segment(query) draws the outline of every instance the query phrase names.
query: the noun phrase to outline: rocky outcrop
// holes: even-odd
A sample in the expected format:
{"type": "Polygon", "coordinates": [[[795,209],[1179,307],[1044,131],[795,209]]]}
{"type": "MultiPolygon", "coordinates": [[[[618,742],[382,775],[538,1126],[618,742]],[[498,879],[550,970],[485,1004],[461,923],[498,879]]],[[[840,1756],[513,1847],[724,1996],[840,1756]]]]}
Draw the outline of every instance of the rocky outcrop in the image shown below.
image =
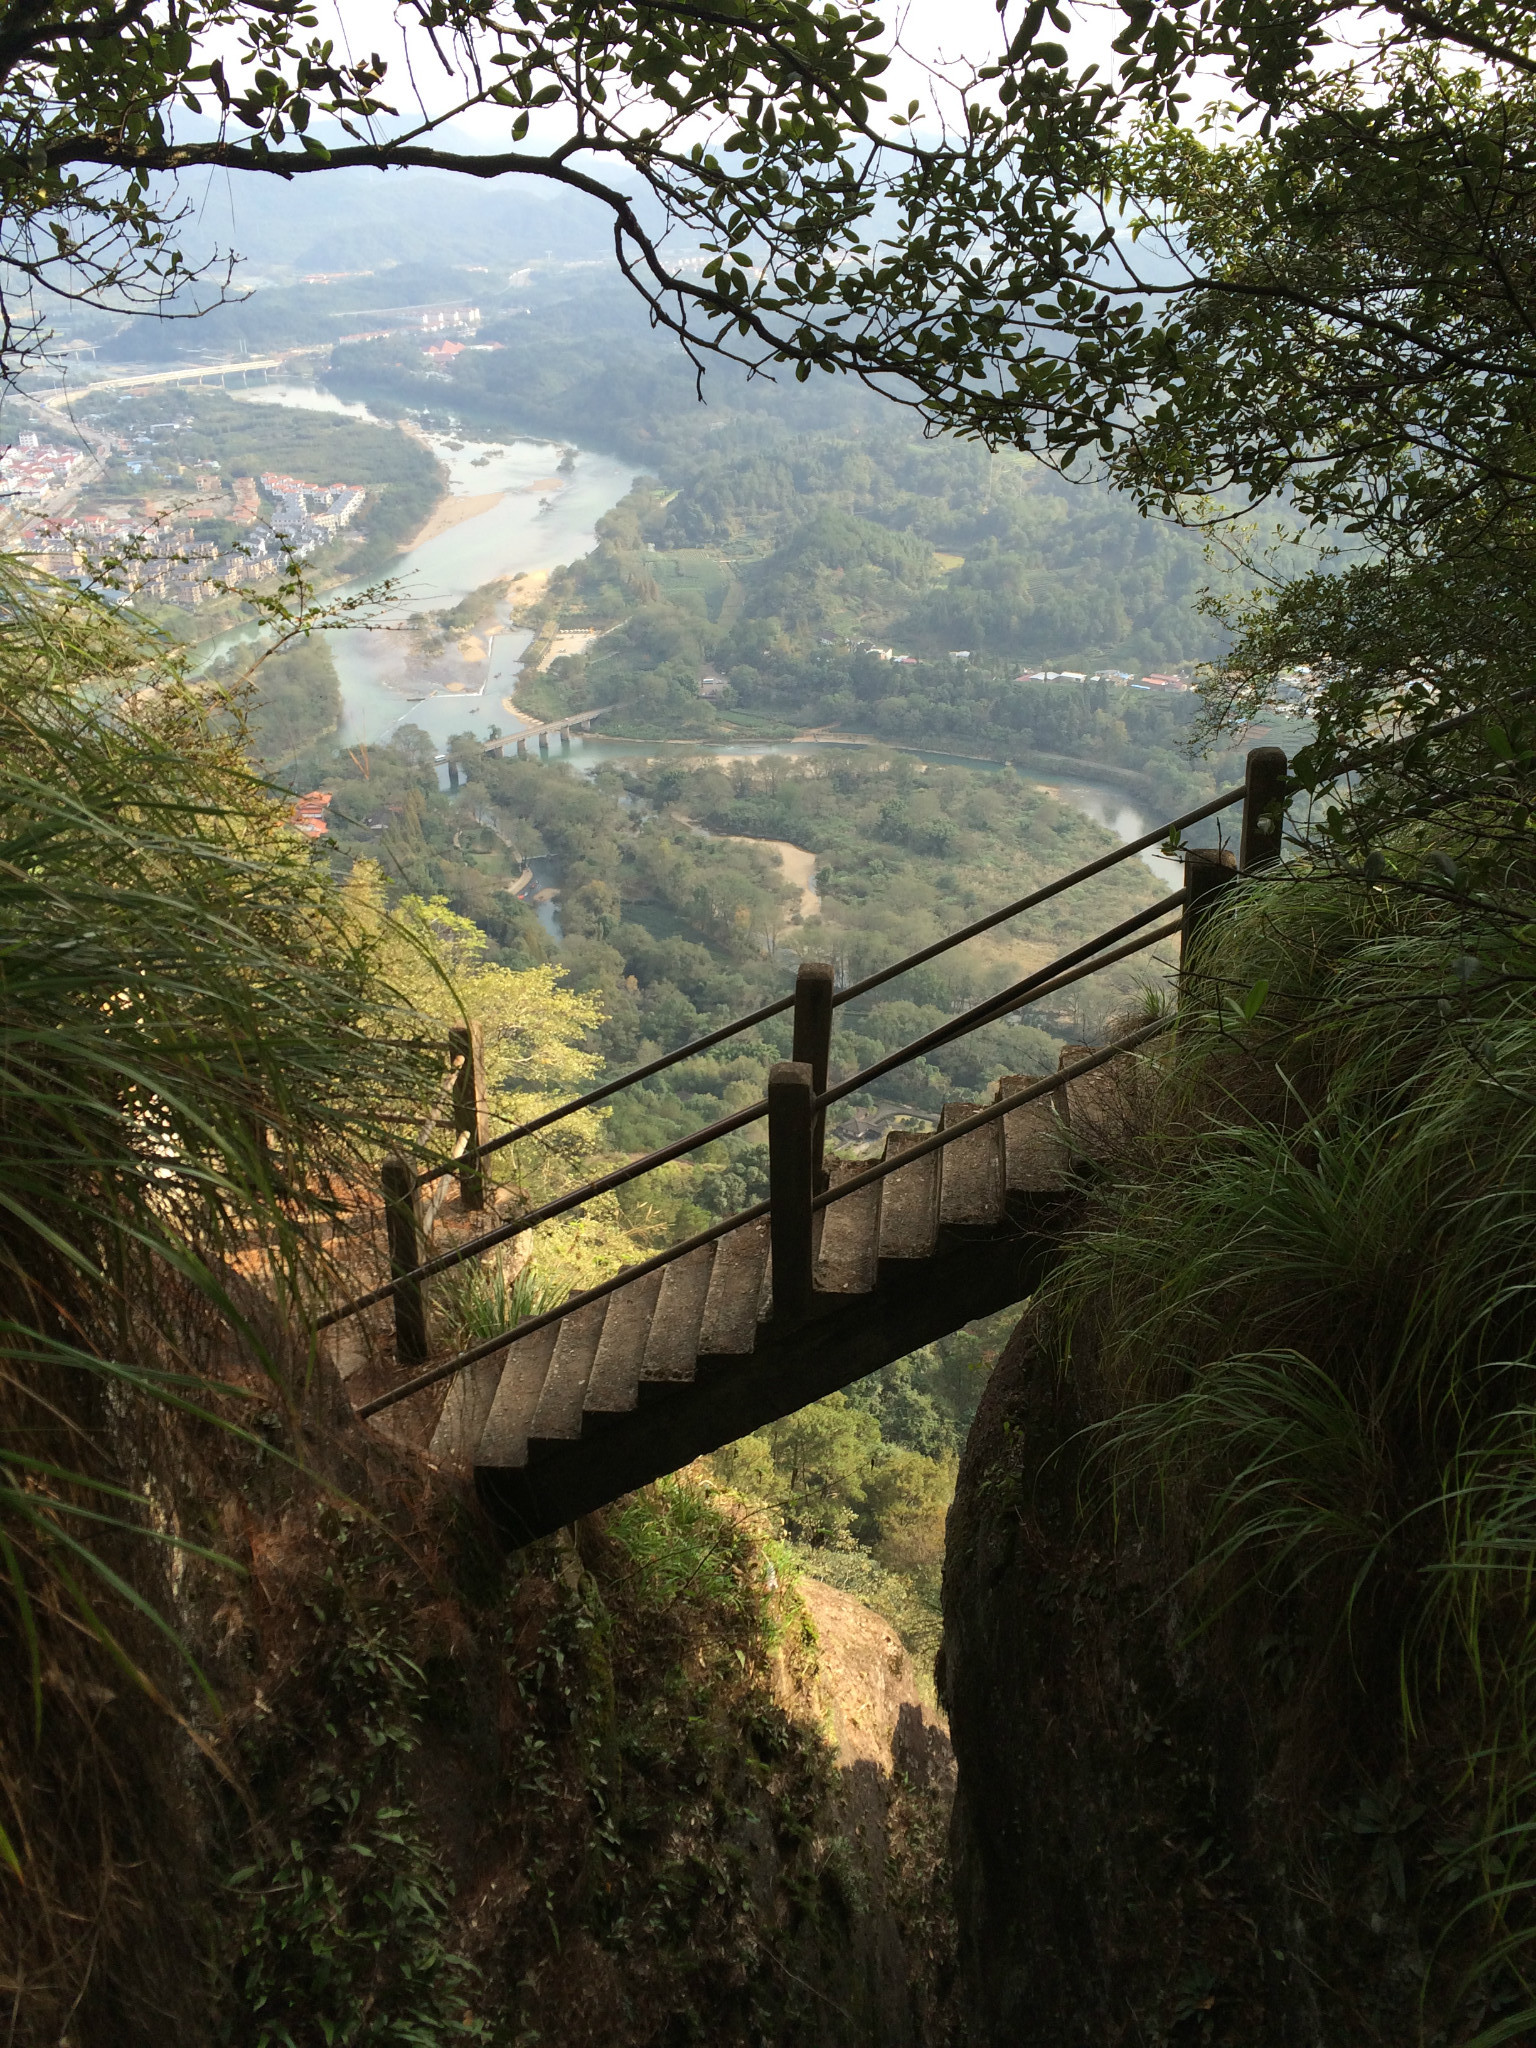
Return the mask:
{"type": "Polygon", "coordinates": [[[855,2019],[855,2037],[873,2048],[934,2048],[951,2038],[954,1931],[948,1896],[946,1835],[954,1784],[953,1757],[945,1724],[924,1695],[908,1651],[891,1625],[851,1594],[804,1576],[796,1587],[816,1634],[814,1662],[788,1707],[814,1712],[836,1756],[830,1832],[845,1860],[857,1906],[849,1921],[841,1997],[855,2019]]]}
{"type": "Polygon", "coordinates": [[[1247,2048],[1424,2041],[1424,1950],[1399,1895],[1404,1858],[1412,1866],[1414,1807],[1384,1772],[1373,1790],[1343,1789],[1328,1757],[1304,1754],[1264,1674],[1265,1647],[1191,1633],[1174,1560],[1085,1507],[1082,1427],[1093,1419],[1036,1349],[1027,1316],[995,1372],[970,1437],[949,1522],[940,1680],[959,1769],[952,1838],[964,2036],[976,2048],[1109,2048],[1195,2042],[1247,2048]]]}

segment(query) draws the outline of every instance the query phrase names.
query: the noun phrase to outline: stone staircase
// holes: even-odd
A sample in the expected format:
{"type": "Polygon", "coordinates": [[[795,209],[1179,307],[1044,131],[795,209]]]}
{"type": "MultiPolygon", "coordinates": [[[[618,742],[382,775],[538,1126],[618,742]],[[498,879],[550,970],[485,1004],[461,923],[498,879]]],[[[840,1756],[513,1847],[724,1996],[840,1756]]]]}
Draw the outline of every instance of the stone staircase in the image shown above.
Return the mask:
{"type": "Polygon", "coordinates": [[[1035,1292],[1081,1209],[1085,1176],[1124,1133],[1128,1093],[1145,1067],[1132,1053],[1174,1023],[1169,1009],[1098,1049],[1067,1046],[1055,1076],[1004,1076],[990,1105],[948,1105],[936,1133],[890,1135],[883,1162],[820,1160],[828,1110],[920,1058],[1170,939],[1179,943],[1178,992],[1197,985],[1200,933],[1230,884],[1279,858],[1289,769],[1279,748],[1250,752],[1243,784],[840,989],[829,963],[800,962],[794,991],[494,1136],[489,1129],[479,1025],[450,1032],[444,1094],[415,1147],[423,1150],[450,1091],[456,1137],[452,1156],[424,1166],[401,1152],[383,1160],[380,1175],[389,1278],[315,1317],[316,1334],[337,1328],[336,1357],[362,1420],[447,1384],[430,1445],[438,1464],[472,1482],[505,1542],[520,1545],[1035,1292]],[[424,1286],[599,1197],[767,1119],[770,1198],[541,1313],[444,1358],[433,1357],[424,1286]],[[1185,885],[857,1071],[829,1079],[836,1010],[1155,846],[1181,845],[1185,885]],[[791,1011],[792,1057],[769,1066],[766,1097],[531,1208],[498,1215],[482,1170],[488,1156],[791,1011]],[[374,1392],[366,1316],[391,1304],[397,1381],[374,1392]],[[424,1244],[453,1175],[463,1210],[489,1224],[438,1250],[424,1244]],[[1184,843],[1187,829],[1241,803],[1240,851],[1184,843]]]}
{"type": "MultiPolygon", "coordinates": [[[[774,1315],[769,1222],[762,1217],[517,1341],[452,1380],[431,1446],[436,1460],[468,1476],[506,1543],[522,1544],[987,1314],[1026,1298],[1037,1288],[1081,1202],[1081,1173],[1111,1137],[1128,1060],[1117,1060],[928,1153],[816,1213],[812,1305],[792,1319],[774,1315]]],[[[923,1134],[892,1133],[884,1157],[896,1158],[923,1142],[923,1134]]],[[[827,1161],[832,1188],[865,1169],[868,1162],[827,1161]]],[[[1008,1076],[997,1084],[996,1101],[1018,1093],[1042,1077],[1008,1076]]],[[[959,1103],[944,1110],[941,1129],[972,1115],[976,1105],[959,1103]]],[[[1089,1049],[1068,1046],[1061,1065],[1070,1065],[1089,1049]]]]}

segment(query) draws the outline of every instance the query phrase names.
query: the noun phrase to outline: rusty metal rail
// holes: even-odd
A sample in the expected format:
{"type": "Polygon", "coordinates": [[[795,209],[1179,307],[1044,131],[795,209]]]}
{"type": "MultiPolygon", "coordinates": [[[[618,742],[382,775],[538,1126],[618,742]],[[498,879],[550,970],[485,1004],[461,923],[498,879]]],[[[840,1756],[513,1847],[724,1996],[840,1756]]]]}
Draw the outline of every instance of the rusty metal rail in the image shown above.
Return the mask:
{"type": "MultiPolygon", "coordinates": [[[[577,1311],[766,1216],[772,1224],[775,1318],[794,1319],[816,1309],[811,1280],[812,1220],[825,1207],[879,1183],[888,1175],[1152,1042],[1175,1021],[1170,1014],[828,1186],[820,1159],[826,1109],[883,1076],[986,1025],[1179,934],[1181,979],[1197,960],[1201,930],[1228,884],[1278,862],[1286,829],[1290,766],[1279,748],[1258,748],[1248,754],[1244,784],[838,991],[828,966],[803,962],[795,991],[492,1138],[487,1135],[483,1063],[477,1027],[452,1033],[455,1156],[420,1170],[397,1156],[384,1165],[391,1276],[388,1281],[317,1319],[321,1329],[392,1298],[400,1364],[421,1369],[359,1409],[367,1417],[427,1389],[577,1311]],[[428,1280],[764,1117],[769,1119],[770,1197],[443,1361],[430,1363],[423,1287],[428,1280]],[[420,1259],[421,1190],[456,1172],[466,1207],[484,1205],[484,1159],[790,1011],[794,1013],[793,1058],[771,1069],[765,1098],[432,1258],[420,1259]],[[1184,848],[1184,887],[849,1077],[826,1084],[834,1012],[865,994],[1158,845],[1239,802],[1243,808],[1237,849],[1184,848]]],[[[1473,710],[1362,750],[1331,770],[1336,781],[1386,763],[1408,747],[1452,733],[1481,715],[1473,710]]]]}
{"type": "MultiPolygon", "coordinates": [[[[359,1407],[358,1413],[365,1418],[413,1396],[575,1312],[771,1213],[772,1201],[762,1201],[565,1300],[558,1307],[525,1319],[511,1328],[436,1365],[359,1407]]],[[[859,1173],[811,1196],[808,1212],[813,1213],[873,1185],[925,1155],[933,1153],[1025,1105],[1063,1089],[1112,1060],[1127,1054],[1165,1032],[1175,1020],[1171,1015],[1157,1020],[1047,1078],[1011,1094],[859,1173]]]]}
{"type": "MultiPolygon", "coordinates": [[[[1067,954],[818,1096],[812,1106],[819,1112],[886,1073],[1050,993],[1070,985],[1179,929],[1175,923],[1144,937],[1133,947],[1116,944],[1186,902],[1186,891],[1179,891],[1067,954]]],[[[356,1315],[405,1289],[479,1257],[518,1236],[768,1116],[770,1103],[766,1097],[475,1237],[443,1254],[393,1274],[390,1280],[319,1317],[317,1327],[322,1329],[356,1315]]]]}
{"type": "MultiPolygon", "coordinates": [[[[1244,799],[1245,786],[1227,791],[1149,833],[1126,844],[834,993],[833,1008],[841,1007],[966,942],[1169,840],[1169,835],[1179,833],[1244,799]]],[[[648,1063],[526,1121],[482,1146],[481,1157],[530,1137],[570,1115],[590,1107],[793,1009],[795,998],[792,993],[717,1028],[648,1063]]],[[[421,1186],[455,1169],[450,1160],[428,1167],[417,1178],[421,1186]]]]}

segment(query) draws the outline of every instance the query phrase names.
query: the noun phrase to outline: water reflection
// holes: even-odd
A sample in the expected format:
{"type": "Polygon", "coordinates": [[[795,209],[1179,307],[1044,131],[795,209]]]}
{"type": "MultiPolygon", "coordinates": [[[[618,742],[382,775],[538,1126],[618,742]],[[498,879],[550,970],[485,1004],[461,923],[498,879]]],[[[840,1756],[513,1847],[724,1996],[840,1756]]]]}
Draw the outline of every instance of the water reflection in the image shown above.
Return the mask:
{"type": "Polygon", "coordinates": [[[558,941],[563,937],[558,901],[559,881],[559,862],[553,856],[530,856],[527,864],[532,869],[533,879],[523,898],[533,909],[540,923],[551,938],[558,941]]]}

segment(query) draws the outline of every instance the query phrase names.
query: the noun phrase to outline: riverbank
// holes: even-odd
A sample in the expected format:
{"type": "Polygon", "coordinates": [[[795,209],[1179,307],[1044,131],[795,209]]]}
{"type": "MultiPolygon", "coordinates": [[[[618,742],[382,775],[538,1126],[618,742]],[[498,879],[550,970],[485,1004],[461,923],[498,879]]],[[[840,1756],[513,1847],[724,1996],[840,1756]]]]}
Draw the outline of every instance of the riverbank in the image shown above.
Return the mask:
{"type": "Polygon", "coordinates": [[[406,545],[402,553],[407,554],[412,550],[426,545],[458,525],[492,510],[501,503],[505,493],[501,491],[472,495],[455,495],[449,490],[440,500],[419,532],[406,545]]]}
{"type": "Polygon", "coordinates": [[[798,731],[784,724],[770,734],[728,729],[708,738],[696,735],[675,736],[625,732],[610,724],[601,737],[638,748],[690,748],[719,759],[743,758],[791,747],[839,747],[869,749],[921,759],[941,759],[947,764],[977,766],[995,770],[1010,766],[1022,774],[1033,776],[1063,776],[1102,784],[1155,805],[1158,792],[1154,778],[1140,772],[1087,758],[1030,750],[985,754],[962,750],[964,742],[948,743],[941,737],[932,741],[916,742],[827,726],[798,731]]]}

